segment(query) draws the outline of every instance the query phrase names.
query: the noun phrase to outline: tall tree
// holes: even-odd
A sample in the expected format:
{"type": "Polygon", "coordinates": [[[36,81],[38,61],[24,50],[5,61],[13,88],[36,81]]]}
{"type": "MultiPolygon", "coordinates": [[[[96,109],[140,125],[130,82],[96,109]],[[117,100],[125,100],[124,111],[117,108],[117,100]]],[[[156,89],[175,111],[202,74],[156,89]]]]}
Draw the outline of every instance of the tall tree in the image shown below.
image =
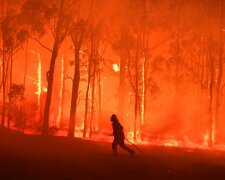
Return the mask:
{"type": "Polygon", "coordinates": [[[224,4],[223,0],[221,0],[218,4],[220,7],[220,14],[219,37],[219,47],[218,64],[217,62],[218,66],[217,68],[218,72],[216,77],[216,81],[215,89],[216,87],[215,101],[215,130],[216,128],[215,136],[215,140],[217,140],[219,119],[219,110],[221,99],[221,84],[223,76],[223,63],[224,39],[223,31],[224,13],[224,4]]]}
{"type": "Polygon", "coordinates": [[[74,47],[75,59],[75,65],[73,81],[72,90],[72,95],[70,111],[70,116],[68,133],[68,137],[72,137],[74,136],[75,128],[75,120],[77,105],[78,94],[80,79],[80,50],[84,39],[85,31],[86,28],[85,27],[86,25],[84,21],[79,19],[74,22],[73,27],[71,31],[71,36],[74,47]]]}
{"type": "Polygon", "coordinates": [[[55,29],[55,37],[53,46],[49,70],[47,73],[47,79],[48,83],[47,88],[48,89],[47,92],[45,106],[44,110],[43,125],[42,133],[43,135],[47,135],[48,134],[49,122],[49,117],[51,101],[53,85],[54,77],[55,63],[58,55],[59,49],[61,44],[65,38],[68,32],[71,19],[70,18],[70,17],[65,15],[64,10],[65,1],[63,0],[60,1],[59,12],[55,29]]]}
{"type": "MultiPolygon", "coordinates": [[[[6,16],[5,16],[2,22],[1,27],[2,31],[3,49],[3,59],[2,70],[3,68],[2,77],[3,98],[2,117],[2,124],[0,125],[4,126],[5,120],[6,101],[8,90],[9,92],[12,84],[13,60],[13,58],[14,54],[18,52],[22,47],[24,43],[27,39],[27,32],[23,29],[22,24],[18,22],[18,19],[17,14],[10,14],[6,16]]],[[[10,125],[10,118],[11,120],[10,109],[9,110],[8,121],[8,128],[10,125]]],[[[12,106],[11,105],[11,99],[9,96],[9,108],[12,106]]]]}

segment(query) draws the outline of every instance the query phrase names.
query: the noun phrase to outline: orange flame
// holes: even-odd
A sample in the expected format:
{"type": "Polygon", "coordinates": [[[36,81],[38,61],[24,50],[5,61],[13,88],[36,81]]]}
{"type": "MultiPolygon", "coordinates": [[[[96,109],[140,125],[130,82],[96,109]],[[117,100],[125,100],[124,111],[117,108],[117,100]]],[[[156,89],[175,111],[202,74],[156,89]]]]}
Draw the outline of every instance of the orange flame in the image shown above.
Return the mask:
{"type": "Polygon", "coordinates": [[[113,64],[112,66],[114,71],[117,72],[121,71],[120,70],[120,68],[118,64],[113,64]]]}

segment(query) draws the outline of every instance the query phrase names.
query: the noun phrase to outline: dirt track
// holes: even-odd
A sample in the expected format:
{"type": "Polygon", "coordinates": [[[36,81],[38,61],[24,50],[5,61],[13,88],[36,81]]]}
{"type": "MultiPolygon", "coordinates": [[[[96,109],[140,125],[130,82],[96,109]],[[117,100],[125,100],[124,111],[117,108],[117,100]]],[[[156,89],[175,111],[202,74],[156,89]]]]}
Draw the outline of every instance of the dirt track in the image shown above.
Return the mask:
{"type": "Polygon", "coordinates": [[[139,146],[148,156],[143,156],[137,152],[136,157],[131,157],[120,149],[119,150],[120,155],[117,157],[112,156],[111,149],[111,144],[106,142],[95,142],[79,139],[70,140],[65,137],[52,137],[30,136],[22,135],[15,133],[10,133],[0,130],[0,180],[60,180],[87,180],[130,179],[140,180],[145,179],[177,179],[181,180],[186,179],[194,179],[203,180],[210,179],[214,180],[218,179],[225,180],[225,152],[217,152],[205,150],[190,150],[179,148],[173,148],[146,146],[139,146]]]}

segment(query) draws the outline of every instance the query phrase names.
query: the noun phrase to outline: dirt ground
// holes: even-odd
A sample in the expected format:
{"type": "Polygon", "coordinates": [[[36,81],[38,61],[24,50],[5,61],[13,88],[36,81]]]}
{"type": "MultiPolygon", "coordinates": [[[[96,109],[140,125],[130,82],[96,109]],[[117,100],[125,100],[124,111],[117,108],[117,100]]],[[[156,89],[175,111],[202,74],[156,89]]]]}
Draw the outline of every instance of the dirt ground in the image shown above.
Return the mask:
{"type": "MultiPolygon", "coordinates": [[[[208,180],[225,179],[225,152],[215,151],[178,148],[141,145],[137,146],[145,153],[145,157],[136,150],[136,155],[133,157],[119,149],[119,156],[113,157],[111,150],[111,143],[107,142],[101,142],[85,140],[76,138],[70,139],[63,137],[48,137],[24,135],[14,132],[10,132],[4,129],[0,129],[0,180],[87,180],[133,180],[164,180],[177,179],[181,180],[185,179],[192,180],[208,180]]],[[[132,145],[131,148],[135,149],[132,145]]]]}

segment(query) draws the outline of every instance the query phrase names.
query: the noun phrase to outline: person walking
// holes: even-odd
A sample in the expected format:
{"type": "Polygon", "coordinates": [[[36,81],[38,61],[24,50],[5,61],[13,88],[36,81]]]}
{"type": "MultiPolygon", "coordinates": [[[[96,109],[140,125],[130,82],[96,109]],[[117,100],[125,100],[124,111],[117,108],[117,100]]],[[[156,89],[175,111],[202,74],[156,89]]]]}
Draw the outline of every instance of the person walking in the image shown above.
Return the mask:
{"type": "Polygon", "coordinates": [[[124,142],[125,138],[124,132],[123,131],[123,127],[120,123],[116,115],[114,114],[112,114],[111,119],[113,131],[113,134],[110,134],[114,136],[114,139],[112,143],[112,150],[114,155],[116,156],[118,155],[117,151],[117,147],[119,144],[121,148],[126,151],[132,156],[136,155],[135,154],[135,151],[126,146],[124,142]]]}

